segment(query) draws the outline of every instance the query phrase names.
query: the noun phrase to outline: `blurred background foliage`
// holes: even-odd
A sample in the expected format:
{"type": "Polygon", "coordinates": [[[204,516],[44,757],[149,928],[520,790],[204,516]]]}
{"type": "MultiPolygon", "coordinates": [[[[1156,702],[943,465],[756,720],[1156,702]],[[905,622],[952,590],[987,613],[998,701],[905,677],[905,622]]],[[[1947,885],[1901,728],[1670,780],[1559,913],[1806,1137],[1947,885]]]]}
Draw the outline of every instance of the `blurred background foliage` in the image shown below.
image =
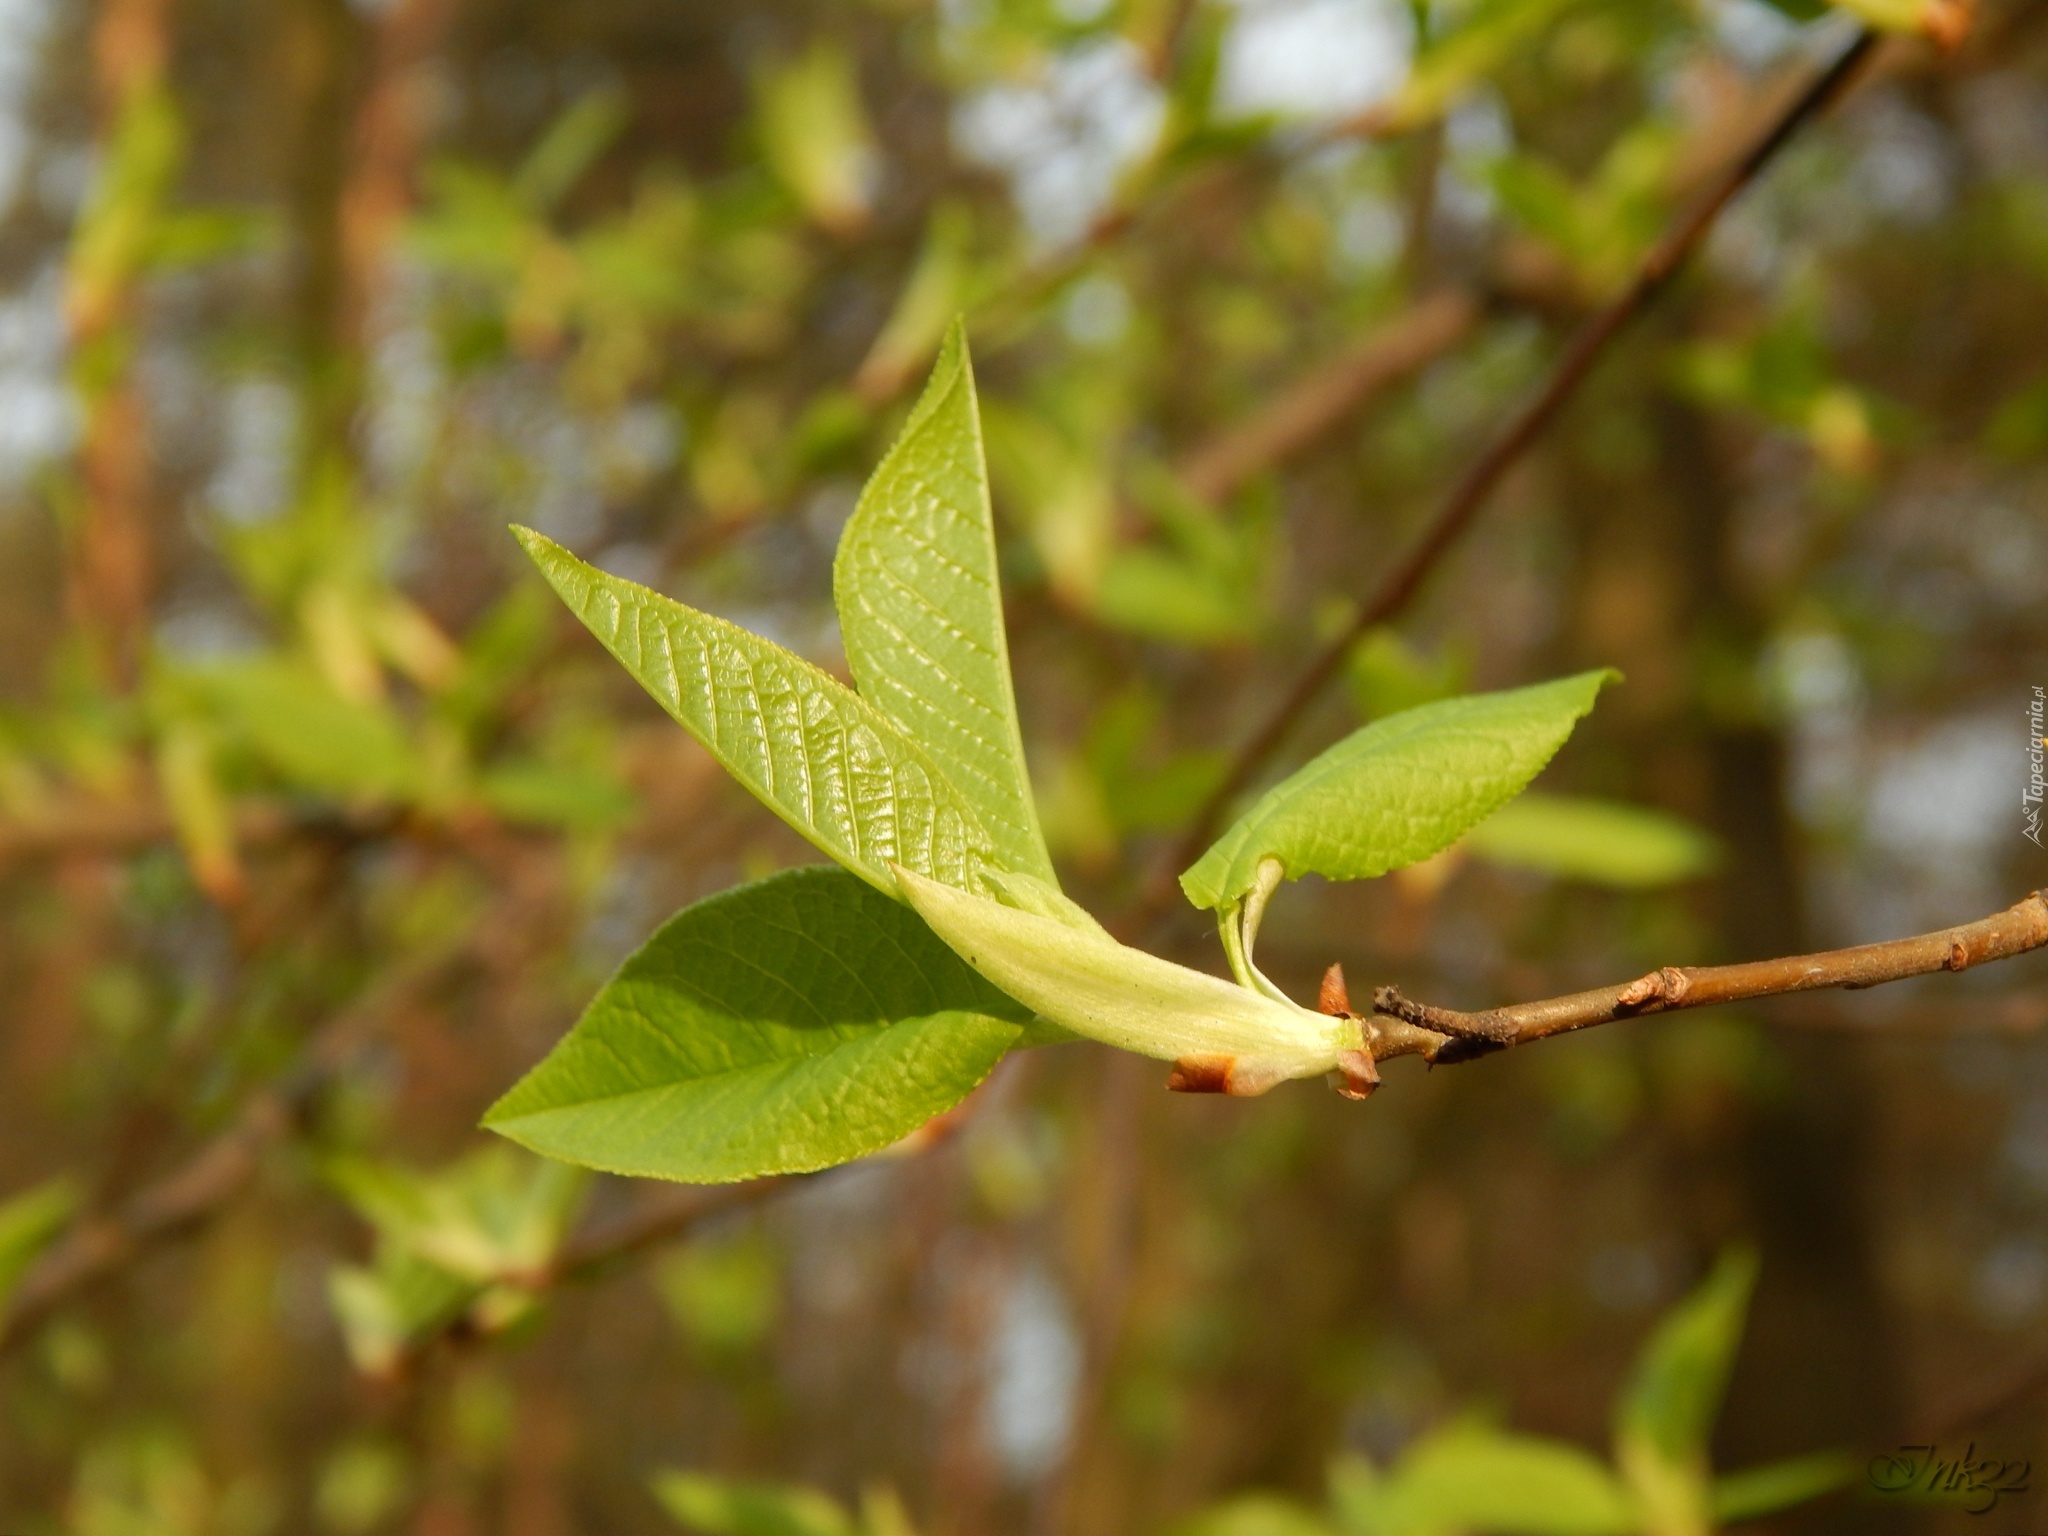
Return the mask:
{"type": "MultiPolygon", "coordinates": [[[[2028,961],[1853,999],[1784,1002],[1592,1032],[1453,1071],[1398,1068],[1368,1106],[1306,1086],[1247,1103],[1167,1096],[1160,1072],[1065,1045],[1014,1057],[964,1112],[884,1158],[808,1180],[697,1194],[571,1176],[473,1128],[605,975],[676,906],[811,853],[742,794],[611,665],[524,568],[507,523],[841,666],[828,602],[831,549],[945,326],[966,314],[981,378],[1019,693],[1044,819],[1070,888],[1105,916],[1123,907],[1245,736],[1593,308],[1623,290],[1658,233],[1854,24],[1762,0],[5,0],[0,4],[0,1527],[84,1536],[275,1532],[1450,1533],[1498,1506],[1427,1504],[1447,1464],[1468,1493],[1494,1468],[1531,1509],[1594,1501],[1668,1463],[1664,1529],[1782,1503],[1789,1484],[1718,1508],[1708,1473],[1935,1435],[2021,1458],[2048,1447],[2048,992],[2028,961]],[[1696,1375],[1689,1418],[1631,1431],[1656,1322],[1689,1293],[1735,1351],[1750,1242],[1761,1261],[1740,1352],[1696,1375]]],[[[1368,634],[1291,746],[1292,762],[1361,720],[1463,690],[1615,663],[1628,674],[1539,788],[1460,847],[1388,880],[1283,893],[1265,927],[1264,966],[1302,997],[1340,959],[1355,995],[1378,981],[1464,1007],[1612,981],[1655,965],[1779,954],[1978,917],[2045,879],[2022,834],[2029,703],[2048,680],[2048,6],[1986,0],[1971,37],[1945,52],[1909,35],[1725,217],[1701,261],[1604,365],[1395,630],[1368,634]]],[[[1895,1501],[1823,1501],[1775,1529],[1975,1530],[1959,1512],[1895,1501]]],[[[1195,963],[1219,958],[1197,919],[1155,937],[1195,963]]],[[[1855,10],[1906,22],[1959,8],[1865,0],[1855,10]]]]}

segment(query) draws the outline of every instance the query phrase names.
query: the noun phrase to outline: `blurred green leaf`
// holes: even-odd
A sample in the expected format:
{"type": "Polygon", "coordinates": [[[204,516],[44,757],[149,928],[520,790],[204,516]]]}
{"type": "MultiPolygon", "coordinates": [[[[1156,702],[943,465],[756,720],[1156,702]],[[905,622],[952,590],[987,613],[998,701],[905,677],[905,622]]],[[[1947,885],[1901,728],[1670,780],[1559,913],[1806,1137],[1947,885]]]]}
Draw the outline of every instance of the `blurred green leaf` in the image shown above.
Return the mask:
{"type": "Polygon", "coordinates": [[[352,1362],[366,1375],[382,1376],[392,1372],[410,1346],[459,1318],[479,1294],[480,1286],[416,1255],[390,1248],[381,1249],[373,1266],[338,1266],[328,1274],[328,1293],[352,1362]]]}
{"type": "Polygon", "coordinates": [[[978,276],[969,252],[974,230],[973,215],[964,203],[941,203],[931,214],[919,253],[889,315],[854,376],[854,390],[865,399],[879,401],[892,397],[940,344],[954,318],[968,307],[978,276]]]}
{"type": "Polygon", "coordinates": [[[279,656],[262,656],[185,670],[177,680],[209,701],[223,731],[249,748],[293,787],[374,800],[400,801],[410,798],[422,784],[419,765],[402,721],[386,704],[374,701],[357,702],[342,697],[310,666],[279,656]]]}
{"type": "Polygon", "coordinates": [[[1641,1502],[1651,1536],[1682,1536],[1707,1528],[1710,1517],[1708,1441],[1740,1340],[1759,1261],[1753,1251],[1739,1248],[1725,1251],[1705,1281],[1659,1324],[1637,1358],[1628,1383],[1617,1404],[1614,1434],[1617,1461],[1641,1502]]]}
{"type": "Polygon", "coordinates": [[[1413,709],[1361,728],[1269,791],[1180,878],[1188,899],[1200,908],[1232,907],[1254,888],[1262,860],[1277,859],[1288,879],[1315,872],[1333,879],[1370,878],[1437,853],[1516,794],[1544,767],[1591,707],[1600,688],[1619,674],[1604,669],[1515,690],[1457,698],[1413,709]]]}
{"type": "Polygon", "coordinates": [[[811,217],[828,230],[845,233],[858,229],[866,220],[880,160],[861,100],[853,61],[843,49],[821,38],[802,56],[763,75],[757,85],[757,113],[763,158],[811,217]]]}
{"type": "Polygon", "coordinates": [[[1409,1451],[1381,1486],[1381,1528],[1389,1532],[1472,1532],[1476,1536],[1632,1536],[1640,1518],[1628,1491],[1616,1475],[1587,1452],[1565,1442],[1506,1432],[1477,1424],[1462,1424],[1431,1435],[1409,1451]]]}
{"type": "Polygon", "coordinates": [[[972,371],[963,327],[957,320],[948,334],[929,383],[898,440],[872,476],[841,538],[834,569],[835,596],[847,658],[861,695],[929,755],[972,805],[992,840],[1000,867],[1055,881],[1032,799],[1013,693],[990,504],[972,371]]]}
{"type": "Polygon", "coordinates": [[[1712,1512],[1716,1525],[1736,1524],[1778,1512],[1850,1485],[1863,1469],[1856,1459],[1841,1452],[1820,1452],[1722,1476],[1714,1481],[1711,1492],[1712,1512]]]}
{"type": "Polygon", "coordinates": [[[717,1182],[828,1166],[883,1149],[963,1098],[1016,1040],[1028,1012],[979,979],[907,909],[835,868],[813,867],[786,872],[699,902],[671,919],[620,970],[554,1051],[490,1110],[485,1125],[541,1153],[609,1171],[693,1182],[717,1182]]]}
{"type": "Polygon", "coordinates": [[[1331,1524],[1298,1504],[1275,1495],[1253,1494],[1236,1497],[1183,1521],[1173,1527],[1174,1536],[1336,1536],[1331,1524]]]}
{"type": "Polygon", "coordinates": [[[26,1271],[67,1225],[78,1205],[76,1190],[69,1180],[59,1177],[0,1202],[0,1316],[3,1316],[14,1292],[26,1271]]]}
{"type": "Polygon", "coordinates": [[[971,802],[951,784],[925,751],[874,707],[813,665],[743,629],[590,566],[539,534],[517,528],[517,536],[564,601],[676,720],[701,741],[733,776],[812,843],[886,894],[895,895],[891,860],[955,884],[971,881],[980,867],[1002,863],[971,802]]]}
{"type": "Polygon", "coordinates": [[[440,1171],[420,1172],[394,1164],[357,1158],[336,1158],[327,1165],[327,1177],[390,1246],[423,1258],[464,1279],[478,1284],[536,1276],[551,1260],[579,1207],[585,1181],[580,1171],[556,1162],[525,1157],[510,1147],[500,1144],[480,1148],[440,1171]]]}
{"type": "Polygon", "coordinates": [[[1376,628],[1360,639],[1348,658],[1347,677],[1357,710],[1368,722],[1458,694],[1465,689],[1470,668],[1470,658],[1462,648],[1448,647],[1433,658],[1425,656],[1390,628],[1376,628]]]}
{"type": "Polygon", "coordinates": [[[668,1471],[656,1475],[653,1491],[671,1515],[687,1529],[708,1536],[858,1536],[854,1522],[841,1506],[816,1490],[764,1483],[740,1483],[692,1472],[668,1471]]]}
{"type": "Polygon", "coordinates": [[[1481,0],[1467,8],[1460,25],[1435,37],[1425,46],[1401,89],[1379,115],[1390,131],[1416,129],[1442,115],[1466,92],[1527,47],[1532,37],[1580,0],[1481,0]]]}
{"type": "Polygon", "coordinates": [[[1467,833],[1462,845],[1474,854],[1497,863],[1620,888],[1643,888],[1672,884],[1709,873],[1719,861],[1719,846],[1710,835],[1675,816],[1619,802],[1527,792],[1504,806],[1467,833]]]}
{"type": "Polygon", "coordinates": [[[779,1311],[779,1270],[775,1248],[757,1227],[750,1227],[734,1238],[693,1240],[662,1262],[655,1281],[671,1316],[690,1339],[714,1352],[728,1353],[749,1349],[763,1341],[774,1327],[779,1311]]]}
{"type": "Polygon", "coordinates": [[[557,117],[520,167],[512,187],[521,203],[538,213],[551,212],[620,134],[626,124],[630,104],[624,92],[614,87],[602,87],[584,94],[557,117]]]}

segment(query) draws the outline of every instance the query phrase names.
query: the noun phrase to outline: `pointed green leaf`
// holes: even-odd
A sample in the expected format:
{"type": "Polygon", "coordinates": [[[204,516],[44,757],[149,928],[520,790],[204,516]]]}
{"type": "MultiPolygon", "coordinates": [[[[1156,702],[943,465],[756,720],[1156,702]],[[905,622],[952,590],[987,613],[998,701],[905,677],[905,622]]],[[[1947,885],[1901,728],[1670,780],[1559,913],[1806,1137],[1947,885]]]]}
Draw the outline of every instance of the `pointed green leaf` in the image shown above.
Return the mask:
{"type": "Polygon", "coordinates": [[[1008,906],[898,870],[902,892],[933,930],[982,976],[1047,1019],[1077,1034],[1160,1060],[1213,1060],[1234,1094],[1254,1094],[1290,1078],[1317,1076],[1332,1070],[1342,1052],[1359,1047],[1357,1023],[1310,1012],[1121,944],[1102,930],[1008,906]]]}
{"type": "Polygon", "coordinates": [[[1628,1383],[1617,1403],[1614,1435],[1616,1460],[1643,1510],[1645,1527],[1654,1532],[1690,1533],[1710,1528],[1712,1499],[1708,1441],[1740,1339],[1758,1262],[1753,1250],[1725,1251],[1706,1280],[1661,1321],[1637,1358],[1628,1383]]]}
{"type": "Polygon", "coordinates": [[[1468,851],[1496,863],[1619,888],[1647,888],[1679,882],[1710,872],[1719,859],[1719,847],[1710,835],[1674,816],[1634,805],[1588,797],[1553,796],[1531,792],[1514,799],[1473,829],[1463,842],[1468,851]]]}
{"type": "Polygon", "coordinates": [[[861,695],[922,746],[979,813],[1005,868],[1054,880],[1030,790],[1012,688],[986,471],[971,367],[962,326],[956,321],[947,335],[934,371],[902,434],[871,478],[843,534],[835,565],[835,596],[847,658],[861,695]]]}
{"type": "Polygon", "coordinates": [[[611,1172],[701,1183],[828,1167],[887,1147],[964,1097],[1017,1039],[1028,1012],[976,976],[907,908],[829,866],[787,872],[701,901],[669,920],[620,970],[550,1055],[491,1109],[484,1124],[537,1152],[611,1172]]]}
{"type": "Polygon", "coordinates": [[[1753,1520],[1830,1493],[1851,1483],[1861,1469],[1856,1459],[1841,1452],[1820,1452],[1730,1474],[1715,1480],[1712,1491],[1712,1508],[1716,1526],[1753,1520]]]}
{"type": "Polygon", "coordinates": [[[803,659],[739,627],[590,566],[544,536],[524,528],[513,531],[560,596],[634,677],[746,787],[821,850],[886,894],[896,894],[887,864],[900,863],[949,883],[968,883],[983,866],[1002,863],[973,809],[916,742],[860,697],[803,659]]]}
{"type": "Polygon", "coordinates": [[[1189,900],[1199,908],[1231,907],[1255,886],[1260,861],[1276,857],[1290,880],[1312,872],[1337,880],[1367,878],[1418,861],[1443,849],[1518,793],[1549,762],[1614,672],[1601,670],[1518,689],[1443,700],[1376,721],[1339,742],[1269,791],[1180,878],[1189,900]]]}

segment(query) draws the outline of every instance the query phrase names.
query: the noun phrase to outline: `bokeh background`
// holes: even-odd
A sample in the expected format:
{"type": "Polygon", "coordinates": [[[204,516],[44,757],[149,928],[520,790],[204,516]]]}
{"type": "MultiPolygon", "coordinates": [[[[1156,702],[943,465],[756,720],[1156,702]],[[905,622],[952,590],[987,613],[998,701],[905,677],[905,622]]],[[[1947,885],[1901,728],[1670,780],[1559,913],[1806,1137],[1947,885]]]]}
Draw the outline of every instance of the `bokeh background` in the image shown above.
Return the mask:
{"type": "MultiPolygon", "coordinates": [[[[1333,1454],[1387,1457],[1460,1410],[1602,1447],[1612,1397],[1651,1324],[1731,1241],[1757,1245],[1762,1278],[1715,1446],[1722,1463],[1936,1436],[2012,1458],[2048,1453],[2048,979],[2037,959],[1897,988],[1620,1025],[1447,1070],[1403,1060],[1365,1105],[1301,1084],[1250,1102],[1168,1096],[1160,1067],[1077,1045],[1013,1057],[955,1123],[894,1155],[810,1179],[713,1195],[552,1174],[473,1127],[627,952],[682,903],[812,855],[660,714],[523,567],[511,521],[840,668],[828,587],[835,536],[956,311],[979,369],[1023,722],[1046,823],[1070,891],[1116,914],[1275,697],[1391,565],[1441,493],[1688,199],[1854,31],[1848,16],[1709,0],[4,0],[0,44],[0,1195],[0,1273],[15,1297],[0,1343],[0,1527],[91,1536],[649,1532],[676,1529],[648,1488],[663,1467],[897,1494],[925,1533],[1153,1533],[1244,1489],[1316,1502],[1333,1454]]],[[[2024,818],[2031,704],[2048,658],[2048,6],[1988,0],[1958,49],[1901,36],[1723,219],[1690,272],[1617,347],[1394,629],[1371,634],[1282,754],[1287,767],[1363,720],[1430,697],[1614,663],[1627,671],[1539,787],[1662,812],[1655,836],[1532,831],[1363,886],[1289,888],[1265,924],[1264,966],[1302,996],[1325,966],[1467,1007],[1617,980],[1644,970],[1886,937],[1985,915],[2048,879],[2024,818]]],[[[1842,1501],[1779,1521],[1782,1530],[2031,1529],[2048,1523],[2048,1483],[1982,1519],[1842,1501]]],[[[1154,945],[1219,970],[1215,941],[1188,911],[1154,945]]]]}

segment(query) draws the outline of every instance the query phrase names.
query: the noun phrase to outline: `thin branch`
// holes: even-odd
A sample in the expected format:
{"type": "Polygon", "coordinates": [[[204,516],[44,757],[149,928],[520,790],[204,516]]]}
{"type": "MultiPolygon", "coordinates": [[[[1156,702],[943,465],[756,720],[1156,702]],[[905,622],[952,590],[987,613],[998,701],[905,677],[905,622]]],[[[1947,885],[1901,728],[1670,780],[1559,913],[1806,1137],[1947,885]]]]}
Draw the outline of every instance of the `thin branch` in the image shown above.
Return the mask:
{"type": "Polygon", "coordinates": [[[1444,290],[1426,298],[1298,379],[1261,410],[1192,450],[1175,467],[1186,489],[1205,501],[1221,501],[1258,474],[1301,455],[1331,436],[1377,395],[1444,355],[1470,334],[1480,317],[1479,305],[1463,294],[1444,290]]]}
{"type": "Polygon", "coordinates": [[[1375,1059],[1418,1053],[1441,1065],[1464,1060],[1503,1048],[1622,1019],[1746,1000],[1834,988],[1861,989],[1924,974],[1961,971],[1976,965],[2005,959],[2048,945],[2048,891],[2038,891],[2001,913],[1959,926],[1907,938],[1799,956],[1712,967],[1665,967],[1623,984],[1477,1012],[1462,1012],[1411,1000],[1393,986],[1379,988],[1374,995],[1370,1046],[1375,1059]]]}
{"type": "Polygon", "coordinates": [[[246,1103],[232,1125],[205,1143],[177,1169],[143,1187],[112,1211],[86,1213],[28,1269],[0,1321],[0,1356],[17,1346],[59,1308],[156,1247],[195,1230],[223,1209],[253,1181],[265,1153],[293,1132],[351,1054],[403,998],[443,975],[473,952],[469,944],[414,960],[393,974],[368,997],[344,1009],[314,1035],[294,1068],[246,1103]]]}
{"type": "Polygon", "coordinates": [[[1226,810],[1266,764],[1340,668],[1359,637],[1404,611],[1504,478],[1557,417],[1616,338],[1662,292],[1708,234],[1722,210],[1762,172],[1795,135],[1846,91],[1876,47],[1877,35],[1865,28],[1842,53],[1812,80],[1642,260],[1628,288],[1581,329],[1544,383],[1449,491],[1417,541],[1345,628],[1310,664],[1233,759],[1228,770],[1149,881],[1138,910],[1148,920],[1171,904],[1176,873],[1199,857],[1226,810]]]}

